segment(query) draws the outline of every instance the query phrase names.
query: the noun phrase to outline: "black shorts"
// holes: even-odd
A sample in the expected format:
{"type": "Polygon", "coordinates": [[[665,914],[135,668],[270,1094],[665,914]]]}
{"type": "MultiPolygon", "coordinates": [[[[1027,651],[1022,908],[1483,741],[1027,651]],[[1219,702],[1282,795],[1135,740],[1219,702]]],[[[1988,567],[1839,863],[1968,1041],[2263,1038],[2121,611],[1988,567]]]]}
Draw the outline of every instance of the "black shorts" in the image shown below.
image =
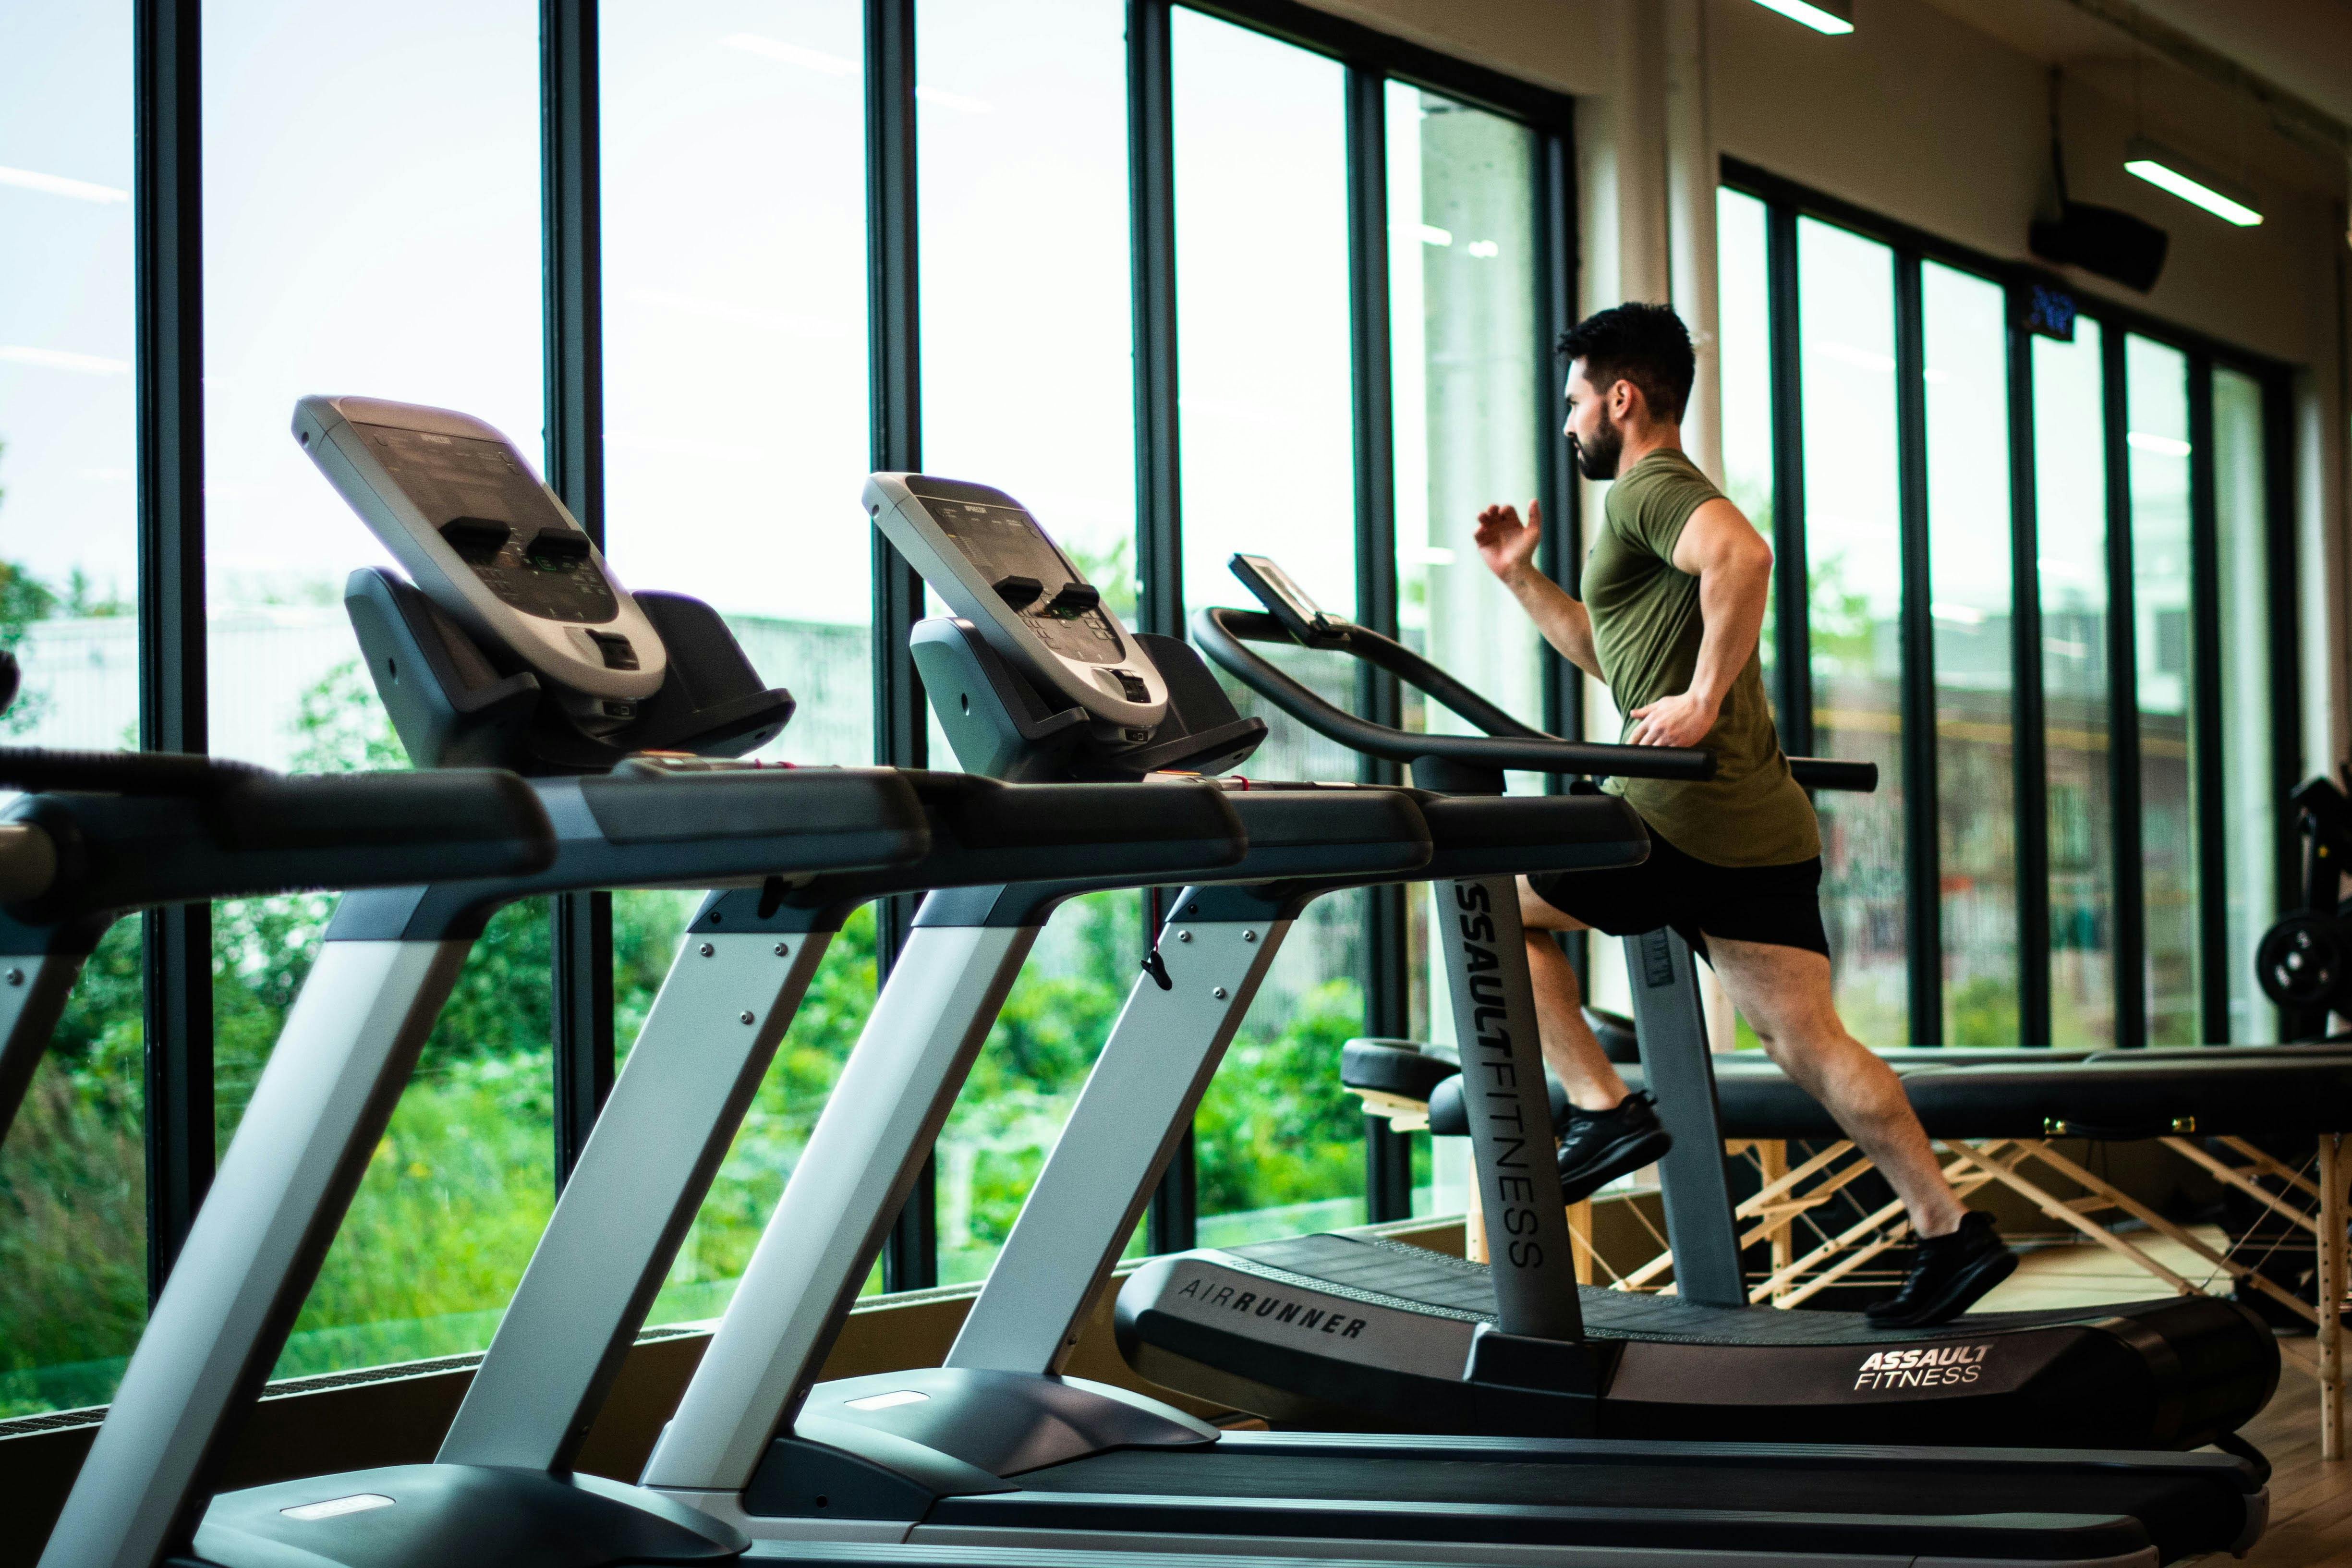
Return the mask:
{"type": "Polygon", "coordinates": [[[1823,865],[1819,857],[1786,865],[1738,868],[1718,866],[1685,854],[1652,829],[1648,859],[1636,866],[1533,875],[1528,884],[1543,901],[1594,929],[1618,937],[1671,926],[1697,953],[1706,953],[1705,935],[1798,948],[1828,955],[1829,948],[1818,900],[1823,865]]]}

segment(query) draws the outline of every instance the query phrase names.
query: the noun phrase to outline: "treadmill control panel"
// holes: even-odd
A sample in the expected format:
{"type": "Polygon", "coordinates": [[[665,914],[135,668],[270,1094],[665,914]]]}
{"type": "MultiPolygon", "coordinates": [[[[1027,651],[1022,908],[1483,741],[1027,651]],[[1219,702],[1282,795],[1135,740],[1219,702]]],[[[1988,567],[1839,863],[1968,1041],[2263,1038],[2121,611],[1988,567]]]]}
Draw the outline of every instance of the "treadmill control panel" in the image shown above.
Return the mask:
{"type": "Polygon", "coordinates": [[[583,531],[508,439],[492,426],[453,411],[355,397],[311,396],[298,403],[292,429],[299,444],[431,600],[489,648],[512,654],[546,680],[575,718],[589,729],[626,723],[662,684],[667,660],[658,637],[583,531]]]}
{"type": "Polygon", "coordinates": [[[1100,595],[1015,499],[988,486],[918,474],[878,473],[869,477],[863,500],[875,524],[958,616],[974,624],[991,647],[1045,690],[1112,725],[1140,731],[1157,728],[1167,713],[1166,684],[1147,654],[1103,604],[1100,595]]]}

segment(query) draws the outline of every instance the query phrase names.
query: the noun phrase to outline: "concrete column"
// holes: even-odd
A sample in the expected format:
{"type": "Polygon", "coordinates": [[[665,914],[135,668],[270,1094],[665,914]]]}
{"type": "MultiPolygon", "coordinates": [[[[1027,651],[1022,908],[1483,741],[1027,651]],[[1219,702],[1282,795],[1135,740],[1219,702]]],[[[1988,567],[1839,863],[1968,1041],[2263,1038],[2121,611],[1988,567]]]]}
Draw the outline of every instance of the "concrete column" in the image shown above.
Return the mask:
{"type": "Polygon", "coordinates": [[[1698,370],[1682,429],[1685,449],[1704,471],[1721,479],[1722,394],[1717,337],[1717,248],[1716,205],[1718,166],[1708,90],[1707,0],[1666,0],[1656,7],[1664,21],[1664,142],[1670,297],[1693,335],[1698,370]]]}

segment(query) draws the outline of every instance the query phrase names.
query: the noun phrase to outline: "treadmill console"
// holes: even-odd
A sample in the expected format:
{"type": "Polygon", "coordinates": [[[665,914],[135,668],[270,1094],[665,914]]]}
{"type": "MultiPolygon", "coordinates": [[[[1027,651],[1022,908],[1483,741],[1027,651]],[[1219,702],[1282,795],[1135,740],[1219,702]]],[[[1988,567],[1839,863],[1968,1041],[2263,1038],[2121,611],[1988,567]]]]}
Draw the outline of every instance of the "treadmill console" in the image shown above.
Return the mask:
{"type": "Polygon", "coordinates": [[[1234,554],[1228,564],[1235,575],[1300,644],[1309,647],[1334,647],[1345,641],[1348,621],[1323,610],[1268,556],[1244,552],[1234,554]]]}
{"type": "Polygon", "coordinates": [[[1102,604],[1100,595],[1014,498],[987,486],[909,473],[876,473],[867,481],[862,499],[874,523],[958,616],[972,623],[990,647],[1034,684],[1105,725],[1134,732],[1139,741],[1166,718],[1170,693],[1164,678],[1144,648],[1102,604]]]}
{"type": "Polygon", "coordinates": [[[292,431],[322,473],[374,531],[426,596],[488,648],[507,650],[547,681],[576,725],[593,735],[626,726],[663,684],[667,660],[662,640],[628,592],[614,577],[585,532],[502,433],[479,419],[447,410],[364,398],[314,396],[298,402],[292,431]]]}

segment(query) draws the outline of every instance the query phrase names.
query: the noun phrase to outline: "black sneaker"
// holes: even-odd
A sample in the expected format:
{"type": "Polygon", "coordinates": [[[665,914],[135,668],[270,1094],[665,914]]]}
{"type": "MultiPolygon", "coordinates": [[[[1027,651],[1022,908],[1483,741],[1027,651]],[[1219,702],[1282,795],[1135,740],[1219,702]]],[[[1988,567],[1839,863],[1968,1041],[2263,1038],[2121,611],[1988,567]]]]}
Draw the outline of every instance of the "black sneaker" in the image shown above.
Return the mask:
{"type": "Polygon", "coordinates": [[[1580,1202],[1612,1179],[1655,1163],[1672,1148],[1672,1137],[1658,1121],[1652,1097],[1645,1091],[1632,1092],[1615,1107],[1603,1111],[1571,1110],[1559,1140],[1558,1161],[1564,1202],[1580,1202]]]}
{"type": "Polygon", "coordinates": [[[1865,1315],[1874,1326],[1884,1328],[1921,1328],[1943,1323],[1963,1312],[2015,1271],[2019,1259],[1998,1237],[1991,1214],[1971,1210],[1955,1231],[1942,1237],[1923,1238],[1916,1247],[1911,1270],[1896,1295],[1866,1307],[1865,1315]]]}

